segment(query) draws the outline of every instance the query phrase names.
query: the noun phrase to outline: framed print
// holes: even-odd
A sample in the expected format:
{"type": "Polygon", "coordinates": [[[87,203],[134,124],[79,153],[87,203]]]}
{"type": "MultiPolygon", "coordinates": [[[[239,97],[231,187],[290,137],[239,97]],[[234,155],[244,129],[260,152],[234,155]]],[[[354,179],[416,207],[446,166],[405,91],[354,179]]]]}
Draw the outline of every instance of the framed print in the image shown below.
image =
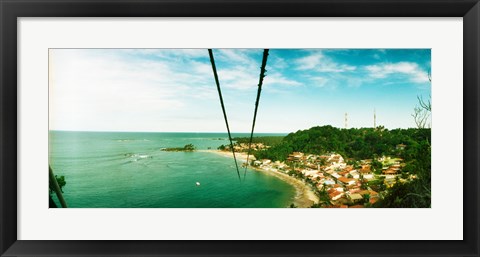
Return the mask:
{"type": "Polygon", "coordinates": [[[232,1],[95,1],[37,1],[1,1],[1,69],[1,232],[0,248],[2,256],[48,255],[85,256],[112,255],[204,256],[261,255],[361,256],[370,255],[422,256],[427,255],[478,256],[478,125],[479,1],[336,1],[264,1],[243,3],[232,1]]]}

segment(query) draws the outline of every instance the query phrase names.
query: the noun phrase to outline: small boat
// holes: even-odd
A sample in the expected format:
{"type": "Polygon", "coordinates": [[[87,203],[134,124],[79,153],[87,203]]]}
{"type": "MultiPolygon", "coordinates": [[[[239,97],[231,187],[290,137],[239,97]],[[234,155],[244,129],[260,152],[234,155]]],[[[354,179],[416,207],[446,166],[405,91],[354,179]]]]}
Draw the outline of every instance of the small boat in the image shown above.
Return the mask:
{"type": "Polygon", "coordinates": [[[196,182],[196,186],[200,186],[200,182],[196,182]]]}

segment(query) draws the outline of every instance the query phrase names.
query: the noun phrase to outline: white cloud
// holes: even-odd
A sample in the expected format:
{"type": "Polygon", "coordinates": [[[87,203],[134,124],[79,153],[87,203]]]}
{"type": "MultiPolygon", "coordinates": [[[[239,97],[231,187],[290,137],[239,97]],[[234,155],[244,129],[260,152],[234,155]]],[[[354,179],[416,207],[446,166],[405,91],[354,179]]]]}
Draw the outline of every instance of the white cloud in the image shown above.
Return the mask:
{"type": "Polygon", "coordinates": [[[417,83],[423,83],[428,82],[428,73],[420,68],[418,64],[410,62],[400,62],[396,63],[385,63],[374,65],[365,66],[365,70],[368,72],[370,77],[375,78],[385,78],[392,75],[403,75],[407,76],[410,81],[417,83]]]}
{"type": "Polygon", "coordinates": [[[318,67],[317,71],[322,72],[343,72],[352,71],[356,70],[356,67],[354,66],[344,64],[340,64],[332,62],[324,62],[318,67]]]}
{"type": "MultiPolygon", "coordinates": [[[[253,58],[251,58],[250,54],[252,53],[252,49],[219,49],[214,51],[215,58],[229,63],[233,63],[250,66],[260,66],[260,64],[256,63],[255,62],[253,58]]],[[[261,50],[257,50],[260,52],[261,54],[261,50]]]]}
{"type": "Polygon", "coordinates": [[[287,68],[288,66],[287,62],[284,59],[277,56],[269,56],[268,65],[271,68],[269,69],[277,70],[281,70],[287,68]]]}
{"type": "Polygon", "coordinates": [[[308,56],[300,58],[296,60],[296,64],[298,65],[297,70],[314,70],[318,72],[345,72],[352,71],[356,70],[356,67],[351,65],[337,63],[332,60],[324,55],[320,52],[314,52],[308,56]]]}
{"type": "Polygon", "coordinates": [[[259,68],[257,72],[257,70],[249,69],[236,66],[232,68],[226,69],[219,69],[218,74],[221,86],[223,87],[239,90],[248,90],[256,87],[258,81],[258,76],[259,68]]]}
{"type": "Polygon", "coordinates": [[[153,56],[161,58],[166,58],[170,59],[175,58],[202,58],[208,57],[208,49],[118,49],[115,51],[132,55],[146,56],[149,57],[153,56]]]}
{"type": "Polygon", "coordinates": [[[310,85],[319,88],[324,88],[332,90],[336,89],[340,87],[357,87],[361,86],[364,82],[365,78],[355,76],[351,76],[340,73],[334,73],[332,74],[328,74],[325,76],[313,76],[307,78],[311,81],[310,85]]]}
{"type": "MultiPolygon", "coordinates": [[[[242,90],[251,90],[257,88],[259,80],[259,75],[260,69],[252,70],[254,69],[246,69],[237,67],[230,69],[223,69],[218,71],[221,85],[231,89],[242,90]]],[[[295,87],[303,85],[303,84],[297,81],[289,79],[285,77],[278,73],[271,73],[271,74],[267,71],[266,77],[264,78],[263,85],[266,87],[278,87],[291,86],[295,87]]]]}
{"type": "Polygon", "coordinates": [[[297,81],[286,78],[280,74],[278,73],[267,74],[267,75],[264,79],[264,84],[267,86],[291,86],[295,87],[302,86],[303,84],[297,81]]]}
{"type": "Polygon", "coordinates": [[[326,86],[329,81],[329,79],[324,77],[314,77],[309,79],[314,83],[312,85],[316,87],[322,88],[326,86]]]}
{"type": "Polygon", "coordinates": [[[298,67],[296,68],[299,70],[307,70],[312,69],[316,67],[320,64],[321,59],[325,58],[324,57],[323,54],[319,53],[318,53],[297,59],[296,64],[297,62],[298,67]]]}
{"type": "Polygon", "coordinates": [[[210,63],[206,63],[194,61],[192,61],[191,64],[193,67],[194,72],[198,74],[212,74],[212,67],[210,63]]]}

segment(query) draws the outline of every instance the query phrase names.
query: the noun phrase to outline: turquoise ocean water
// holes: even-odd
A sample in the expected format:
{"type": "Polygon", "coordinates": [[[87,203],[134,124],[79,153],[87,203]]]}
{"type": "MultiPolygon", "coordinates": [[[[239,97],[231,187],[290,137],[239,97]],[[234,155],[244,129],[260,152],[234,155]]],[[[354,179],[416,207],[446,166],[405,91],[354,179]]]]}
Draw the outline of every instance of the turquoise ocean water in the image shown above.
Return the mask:
{"type": "MultiPolygon", "coordinates": [[[[245,182],[239,182],[234,164],[233,159],[209,152],[171,152],[161,151],[162,148],[179,147],[192,143],[200,150],[215,149],[222,144],[228,144],[227,135],[223,133],[160,133],[84,132],[49,131],[49,161],[55,175],[64,175],[67,183],[64,189],[64,196],[69,207],[78,208],[257,208],[288,207],[293,201],[296,192],[291,185],[275,177],[248,169],[245,182]],[[196,186],[197,180],[202,185],[196,186]]],[[[232,136],[247,136],[247,134],[235,134],[232,136]]],[[[257,136],[274,134],[256,134],[257,136]]]]}

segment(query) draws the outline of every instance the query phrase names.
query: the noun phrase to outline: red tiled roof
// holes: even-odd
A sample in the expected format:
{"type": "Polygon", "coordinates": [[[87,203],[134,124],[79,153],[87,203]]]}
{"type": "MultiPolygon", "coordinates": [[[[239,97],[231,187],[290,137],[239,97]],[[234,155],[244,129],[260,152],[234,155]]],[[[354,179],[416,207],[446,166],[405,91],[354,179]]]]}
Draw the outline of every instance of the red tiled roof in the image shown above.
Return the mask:
{"type": "Polygon", "coordinates": [[[371,168],[370,165],[363,165],[360,171],[362,173],[369,173],[371,172],[371,168]]]}
{"type": "Polygon", "coordinates": [[[388,169],[382,172],[385,174],[396,174],[397,172],[397,171],[392,169],[388,169]]]}
{"type": "Polygon", "coordinates": [[[333,198],[341,194],[342,194],[342,193],[335,190],[335,191],[329,194],[330,198],[333,198]]]}
{"type": "Polygon", "coordinates": [[[348,182],[353,181],[353,179],[348,178],[344,177],[340,177],[339,179],[338,177],[338,180],[344,183],[350,183],[348,182]]]}

